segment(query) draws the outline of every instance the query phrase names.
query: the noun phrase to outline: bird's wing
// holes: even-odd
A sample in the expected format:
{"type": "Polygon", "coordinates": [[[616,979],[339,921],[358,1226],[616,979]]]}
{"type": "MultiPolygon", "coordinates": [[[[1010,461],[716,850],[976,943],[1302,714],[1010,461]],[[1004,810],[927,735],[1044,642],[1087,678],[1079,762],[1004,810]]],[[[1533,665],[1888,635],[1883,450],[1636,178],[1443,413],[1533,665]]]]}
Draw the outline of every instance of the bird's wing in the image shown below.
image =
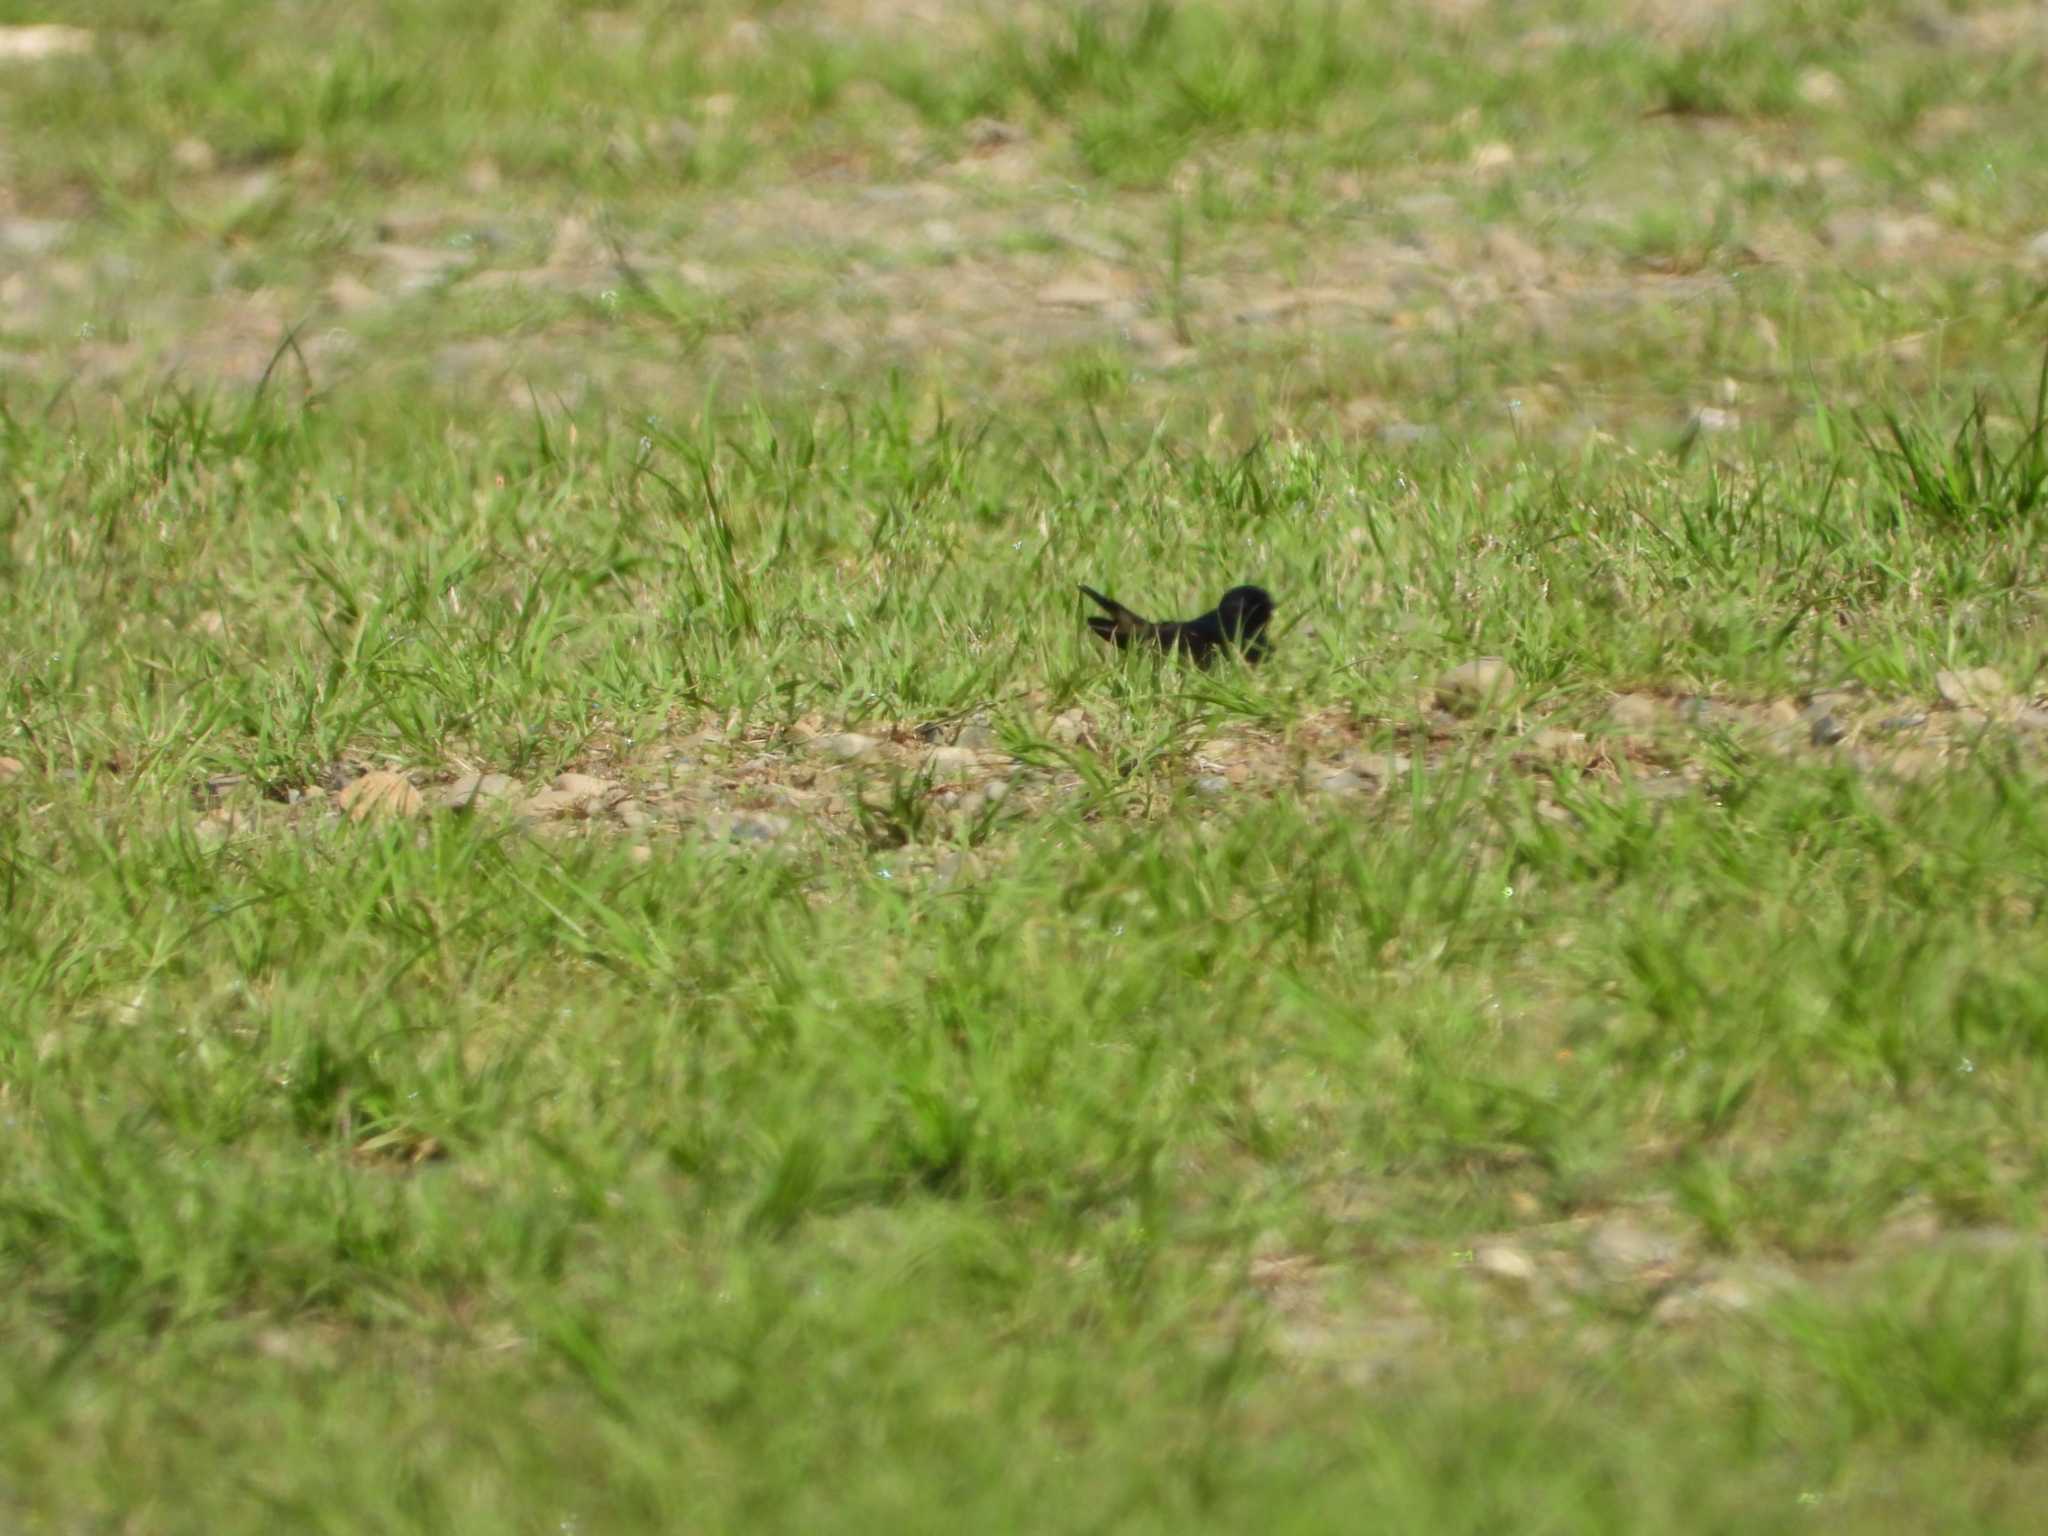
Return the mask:
{"type": "Polygon", "coordinates": [[[1263,626],[1240,633],[1227,628],[1219,608],[1173,627],[1176,636],[1165,643],[1179,645],[1204,665],[1235,646],[1248,661],[1256,662],[1266,658],[1267,648],[1263,626]]]}

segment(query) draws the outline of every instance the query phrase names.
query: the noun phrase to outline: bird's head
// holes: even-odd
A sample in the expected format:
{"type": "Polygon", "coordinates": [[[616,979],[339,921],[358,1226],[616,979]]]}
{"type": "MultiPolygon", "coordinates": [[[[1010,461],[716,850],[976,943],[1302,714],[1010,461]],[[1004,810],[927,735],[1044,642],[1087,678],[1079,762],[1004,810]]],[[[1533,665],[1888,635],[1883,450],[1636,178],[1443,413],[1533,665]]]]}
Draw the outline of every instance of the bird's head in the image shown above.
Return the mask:
{"type": "Polygon", "coordinates": [[[1270,620],[1275,605],[1270,595],[1258,586],[1245,585],[1232,588],[1223,595],[1216,610],[1224,633],[1246,637],[1254,636],[1261,632],[1270,620]]]}

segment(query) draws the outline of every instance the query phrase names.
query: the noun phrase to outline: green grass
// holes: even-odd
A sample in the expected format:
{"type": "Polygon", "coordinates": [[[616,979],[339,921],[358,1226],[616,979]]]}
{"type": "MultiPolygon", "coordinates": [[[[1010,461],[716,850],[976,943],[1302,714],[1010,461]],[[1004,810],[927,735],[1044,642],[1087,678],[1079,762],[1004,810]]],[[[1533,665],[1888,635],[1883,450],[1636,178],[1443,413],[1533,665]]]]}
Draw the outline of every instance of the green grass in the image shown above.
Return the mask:
{"type": "Polygon", "coordinates": [[[1610,7],[1129,6],[924,14],[879,7],[189,6],[175,19],[103,3],[90,57],[8,65],[0,326],[0,1525],[11,1531],[1297,1530],[1710,1532],[2032,1530],[2048,1486],[2048,1157],[2048,732],[2041,729],[2048,412],[2032,234],[2041,57],[1903,7],[1787,5],[1701,28],[1610,7]],[[1192,612],[1241,579],[1281,599],[1271,662],[1204,673],[1105,653],[1081,625],[1080,580],[1152,612],[1192,612]],[[1439,707],[1437,680],[1478,656],[1507,662],[1513,687],[1466,714],[1439,707]],[[373,769],[421,790],[417,815],[351,815],[373,769]],[[467,773],[507,774],[515,794],[452,811],[439,797],[467,773]],[[1827,224],[1935,216],[1904,251],[1827,224]]]}

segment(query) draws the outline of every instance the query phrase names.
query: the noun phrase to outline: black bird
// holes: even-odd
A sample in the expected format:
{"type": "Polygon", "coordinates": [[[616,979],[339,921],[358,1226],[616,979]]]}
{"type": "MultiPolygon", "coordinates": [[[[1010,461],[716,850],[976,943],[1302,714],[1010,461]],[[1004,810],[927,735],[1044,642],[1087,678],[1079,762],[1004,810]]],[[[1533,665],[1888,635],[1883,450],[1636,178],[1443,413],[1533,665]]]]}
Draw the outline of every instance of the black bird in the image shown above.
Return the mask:
{"type": "Polygon", "coordinates": [[[1226,591],[1216,608],[1190,621],[1148,621],[1104,594],[1082,584],[1080,590],[1105,610],[1108,616],[1090,615],[1086,622],[1097,635],[1123,649],[1134,644],[1155,645],[1167,653],[1180,652],[1199,665],[1206,666],[1224,649],[1235,646],[1249,662],[1261,661],[1270,650],[1264,633],[1274,610],[1273,598],[1259,586],[1244,585],[1226,591]]]}

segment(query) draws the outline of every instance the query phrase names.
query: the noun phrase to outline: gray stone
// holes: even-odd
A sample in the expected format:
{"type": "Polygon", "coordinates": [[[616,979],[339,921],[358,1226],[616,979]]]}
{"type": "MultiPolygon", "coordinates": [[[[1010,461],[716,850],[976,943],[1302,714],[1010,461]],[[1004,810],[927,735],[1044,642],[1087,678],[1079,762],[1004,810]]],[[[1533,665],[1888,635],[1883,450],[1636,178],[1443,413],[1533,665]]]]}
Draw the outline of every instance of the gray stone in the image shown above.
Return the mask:
{"type": "Polygon", "coordinates": [[[1664,712],[1660,701],[1649,695],[1631,693],[1616,696],[1610,703],[1608,713],[1609,722],[1623,730],[1640,731],[1653,728],[1663,720],[1664,712]]]}
{"type": "Polygon", "coordinates": [[[521,792],[519,784],[507,775],[496,773],[483,774],[473,773],[462,777],[444,788],[435,798],[436,807],[443,810],[458,811],[473,809],[480,805],[517,799],[521,792]]]}
{"type": "Polygon", "coordinates": [[[398,296],[407,297],[439,287],[450,282],[472,263],[472,256],[459,250],[392,245],[376,247],[375,254],[390,275],[389,287],[398,296]]]}
{"type": "Polygon", "coordinates": [[[1077,744],[1092,737],[1092,723],[1085,711],[1077,707],[1063,712],[1052,720],[1047,729],[1047,736],[1052,741],[1065,744],[1077,744]]]}
{"type": "Polygon", "coordinates": [[[987,151],[1020,141],[1026,136],[1022,129],[1008,122],[985,116],[970,120],[961,131],[966,142],[975,149],[987,151]]]}
{"type": "Polygon", "coordinates": [[[2010,698],[2010,690],[2003,676],[1995,669],[1987,666],[1969,669],[1940,671],[1936,678],[1936,688],[1942,703],[1953,709],[1973,708],[1991,710],[2010,698]]]}
{"type": "Polygon", "coordinates": [[[530,820],[544,820],[565,815],[578,810],[584,805],[586,797],[558,788],[549,788],[521,801],[518,808],[521,815],[530,820]]]}
{"type": "Polygon", "coordinates": [[[33,23],[0,26],[0,61],[37,61],[91,52],[94,45],[94,34],[86,29],[62,23],[33,23]]]}
{"type": "Polygon", "coordinates": [[[1405,778],[1411,773],[1413,766],[1411,758],[1401,752],[1363,754],[1351,760],[1348,765],[1351,771],[1384,784],[1389,784],[1405,778]]]}
{"type": "Polygon", "coordinates": [[[1653,776],[1634,776],[1627,781],[1639,797],[1645,800],[1658,802],[1683,798],[1692,793],[1696,786],[1693,781],[1679,774],[1666,774],[1653,776]]]}
{"type": "Polygon", "coordinates": [[[961,814],[971,817],[986,813],[1002,802],[1009,793],[1010,786],[1007,780],[995,779],[960,797],[958,808],[961,814]]]}
{"type": "Polygon", "coordinates": [[[73,227],[69,221],[26,217],[0,218],[0,251],[10,255],[34,258],[46,255],[63,242],[73,227]]]}
{"type": "Polygon", "coordinates": [[[1517,679],[1512,669],[1501,657],[1481,657],[1452,668],[1440,676],[1435,687],[1438,705],[1454,714],[1469,716],[1503,702],[1513,695],[1517,679]]]}
{"type": "Polygon", "coordinates": [[[1652,1320],[1662,1326],[1675,1326],[1702,1321],[1713,1316],[1744,1313],[1753,1310],[1765,1294],[1786,1288],[1788,1282],[1784,1276],[1761,1271],[1754,1274],[1731,1272],[1717,1274],[1694,1283],[1678,1285],[1660,1297],[1650,1311],[1652,1320]]]}
{"type": "Polygon", "coordinates": [[[223,807],[205,812],[195,823],[194,834],[201,847],[209,849],[217,848],[245,830],[249,819],[242,813],[223,807]]]}
{"type": "Polygon", "coordinates": [[[1473,1255],[1473,1269],[1507,1289],[1524,1293],[1533,1289],[1539,1278],[1539,1269],[1533,1258],[1521,1248],[1507,1243],[1491,1243],[1479,1247],[1473,1255]]]}
{"type": "Polygon", "coordinates": [[[618,792],[623,787],[614,781],[578,772],[566,772],[559,775],[553,780],[552,787],[556,790],[583,799],[608,797],[618,792]]]}
{"type": "Polygon", "coordinates": [[[1381,793],[1390,785],[1404,780],[1413,770],[1413,761],[1405,754],[1389,752],[1362,754],[1335,768],[1311,766],[1304,771],[1303,782],[1306,787],[1324,794],[1340,796],[1381,793]]]}
{"type": "Polygon", "coordinates": [[[1079,278],[1055,280],[1040,288],[1036,295],[1037,302],[1045,307],[1088,309],[1105,307],[1117,303],[1122,296],[1116,289],[1102,283],[1079,278]]]}
{"type": "Polygon", "coordinates": [[[1424,222],[1438,220],[1458,211],[1457,199],[1445,192],[1426,191],[1406,195],[1394,201],[1395,210],[1404,216],[1424,222]]]}
{"type": "Polygon", "coordinates": [[[1822,227],[1829,243],[1838,247],[1863,250],[1884,256],[1899,257],[1919,250],[1941,238],[1942,227],[1935,219],[1923,214],[1894,215],[1864,212],[1845,212],[1829,218],[1822,227]]]}
{"type": "Polygon", "coordinates": [[[206,804],[217,803],[248,782],[246,775],[238,773],[228,773],[208,777],[205,781],[200,794],[201,801],[206,804]]]}
{"type": "Polygon", "coordinates": [[[1676,1239],[1647,1229],[1624,1218],[1616,1217],[1600,1223],[1588,1237],[1585,1252],[1587,1261],[1602,1278],[1613,1280],[1637,1278],[1646,1271],[1669,1269],[1683,1259],[1683,1247],[1676,1239]]]}
{"type": "Polygon", "coordinates": [[[810,739],[804,746],[804,750],[811,755],[821,756],[844,762],[858,761],[870,756],[878,750],[880,743],[876,738],[853,732],[826,733],[810,739]]]}
{"type": "Polygon", "coordinates": [[[1839,686],[1815,689],[1804,696],[1804,707],[1801,718],[1809,718],[1818,711],[1848,707],[1867,696],[1868,691],[1862,684],[1852,682],[1839,686]]]}
{"type": "Polygon", "coordinates": [[[1589,749],[1585,733],[1556,727],[1543,727],[1533,732],[1527,739],[1531,750],[1543,757],[1563,761],[1577,760],[1585,757],[1589,749]]]}
{"type": "Polygon", "coordinates": [[[1839,76],[1824,68],[1810,67],[1801,72],[1796,83],[1796,90],[1800,99],[1809,105],[1821,107],[1841,106],[1848,98],[1848,92],[1839,76]]]}
{"type": "Polygon", "coordinates": [[[782,840],[789,836],[795,826],[791,819],[771,812],[741,811],[715,817],[708,824],[714,835],[739,843],[769,843],[782,840]]]}
{"type": "Polygon", "coordinates": [[[935,776],[957,777],[982,767],[982,754],[974,749],[956,746],[935,746],[928,750],[921,766],[935,776]]]}
{"type": "Polygon", "coordinates": [[[1340,769],[1312,774],[1310,781],[1311,787],[1318,793],[1335,796],[1348,796],[1375,792],[1379,787],[1377,783],[1349,770],[1340,769]]]}
{"type": "Polygon", "coordinates": [[[1686,723],[1696,728],[1721,727],[1735,724],[1739,714],[1730,706],[1708,697],[1695,695],[1684,698],[1679,705],[1679,710],[1686,723]]]}
{"type": "Polygon", "coordinates": [[[353,780],[339,795],[338,804],[353,823],[410,818],[419,814],[424,807],[423,797],[403,774],[388,770],[373,770],[353,780]]]}

